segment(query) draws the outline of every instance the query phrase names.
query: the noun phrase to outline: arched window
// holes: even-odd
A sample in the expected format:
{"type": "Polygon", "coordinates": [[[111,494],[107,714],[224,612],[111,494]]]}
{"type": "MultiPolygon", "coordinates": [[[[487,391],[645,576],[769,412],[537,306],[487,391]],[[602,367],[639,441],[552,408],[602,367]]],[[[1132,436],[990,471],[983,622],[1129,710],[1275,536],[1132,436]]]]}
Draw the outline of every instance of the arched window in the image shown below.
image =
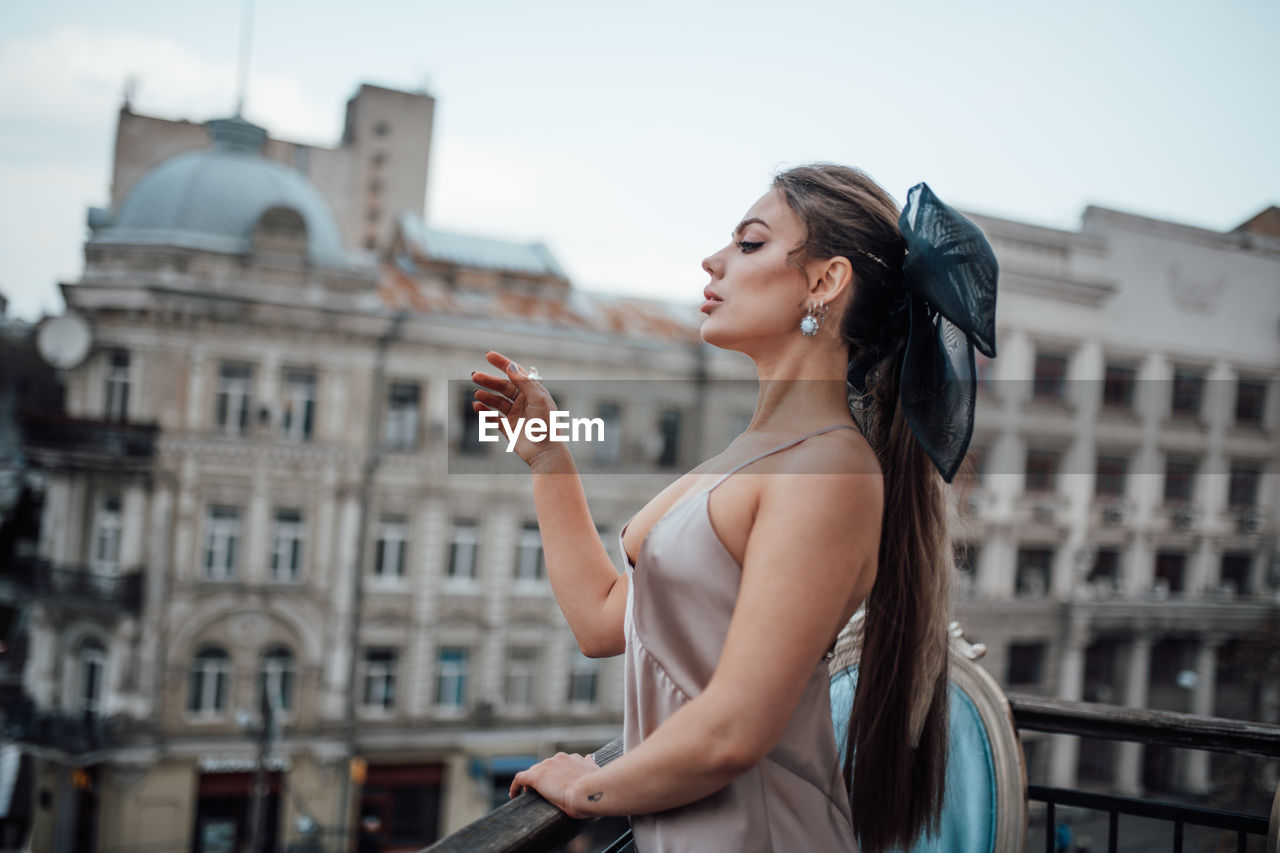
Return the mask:
{"type": "Polygon", "coordinates": [[[291,712],[294,707],[294,695],[296,676],[296,668],[293,654],[287,647],[276,646],[267,650],[262,657],[259,672],[259,707],[261,707],[264,695],[274,712],[291,712]]]}
{"type": "Polygon", "coordinates": [[[196,714],[213,715],[225,711],[228,703],[228,691],[231,667],[229,655],[221,648],[212,646],[201,649],[194,657],[190,675],[188,710],[196,714]]]}
{"type": "Polygon", "coordinates": [[[94,639],[87,639],[80,645],[77,657],[79,681],[77,691],[79,710],[95,713],[101,710],[106,659],[106,652],[101,643],[94,639]]]}

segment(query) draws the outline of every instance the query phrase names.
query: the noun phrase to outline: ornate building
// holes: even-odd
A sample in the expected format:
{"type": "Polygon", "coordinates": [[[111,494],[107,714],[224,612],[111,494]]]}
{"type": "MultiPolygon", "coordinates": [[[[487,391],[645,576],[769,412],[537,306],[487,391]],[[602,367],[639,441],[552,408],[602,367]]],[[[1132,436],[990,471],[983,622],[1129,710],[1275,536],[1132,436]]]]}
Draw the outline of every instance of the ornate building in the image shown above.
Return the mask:
{"type": "Polygon", "coordinates": [[[97,749],[40,765],[38,785],[67,790],[37,839],[68,850],[95,835],[106,847],[164,844],[203,850],[247,836],[255,822],[256,734],[270,709],[264,822],[275,850],[311,831],[352,832],[359,815],[377,815],[389,849],[418,849],[504,800],[511,775],[549,751],[591,749],[613,738],[621,722],[621,662],[590,660],[579,652],[549,590],[527,472],[498,446],[462,439],[474,387],[466,378],[494,347],[541,365],[561,407],[603,419],[617,440],[584,450],[580,464],[607,549],[627,515],[705,451],[702,440],[725,442],[750,416],[754,387],[727,387],[723,405],[706,412],[696,391],[719,377],[750,376],[746,361],[702,349],[694,308],[575,292],[547,248],[429,230],[413,211],[398,217],[384,264],[352,255],[322,193],[297,171],[264,155],[266,132],[238,118],[208,122],[213,144],[167,158],[138,177],[112,211],[93,210],[83,278],[62,286],[69,312],[86,320],[94,341],[87,360],[66,372],[66,414],[27,416],[29,454],[47,477],[41,540],[24,681],[36,708],[106,722],[97,749]]]}

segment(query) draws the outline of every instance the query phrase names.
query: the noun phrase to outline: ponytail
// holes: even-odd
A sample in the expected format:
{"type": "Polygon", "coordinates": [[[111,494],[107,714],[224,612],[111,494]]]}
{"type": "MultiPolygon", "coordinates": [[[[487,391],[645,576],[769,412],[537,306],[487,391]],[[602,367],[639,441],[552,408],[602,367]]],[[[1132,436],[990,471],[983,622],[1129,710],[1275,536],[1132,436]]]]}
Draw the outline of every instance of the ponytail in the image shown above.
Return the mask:
{"type": "Polygon", "coordinates": [[[907,246],[898,227],[898,208],[889,195],[861,171],[828,163],[794,168],[775,177],[774,185],[806,225],[806,241],[793,252],[793,261],[844,256],[853,266],[855,282],[841,321],[841,334],[849,349],[850,408],[877,457],[884,476],[884,501],[876,581],[866,602],[859,670],[842,764],[856,834],[864,853],[879,853],[909,847],[924,831],[936,835],[940,824],[947,761],[948,607],[952,559],[946,527],[946,494],[941,476],[909,427],[900,404],[901,367],[908,336],[901,269],[907,246]]]}
{"type": "Polygon", "coordinates": [[[876,581],[866,602],[858,675],[849,722],[843,771],[860,844],[866,853],[908,848],[922,832],[937,833],[942,808],[947,752],[947,609],[951,563],[947,537],[945,493],[940,476],[908,426],[898,401],[898,378],[901,353],[898,346],[869,372],[880,380],[866,390],[871,399],[861,422],[884,472],[884,505],[876,581]]]}

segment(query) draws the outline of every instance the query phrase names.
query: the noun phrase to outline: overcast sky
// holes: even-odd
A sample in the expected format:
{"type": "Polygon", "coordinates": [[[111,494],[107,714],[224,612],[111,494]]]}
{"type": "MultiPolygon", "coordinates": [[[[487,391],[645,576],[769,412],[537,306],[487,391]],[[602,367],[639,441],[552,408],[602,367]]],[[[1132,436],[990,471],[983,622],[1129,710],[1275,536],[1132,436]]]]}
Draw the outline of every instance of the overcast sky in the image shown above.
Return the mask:
{"type": "MultiPolygon", "coordinates": [[[[780,167],[816,160],[846,162],[867,170],[901,202],[908,187],[923,179],[947,202],[966,210],[1070,229],[1089,203],[1226,231],[1280,198],[1280,109],[1280,1],[1260,0],[1129,2],[779,2],[485,2],[256,0],[246,115],[280,137],[333,146],[339,139],[345,102],[362,82],[431,92],[438,100],[427,218],[437,228],[547,243],[578,286],[697,303],[706,280],[699,261],[726,242],[730,230],[780,167]]],[[[62,310],[56,284],[80,276],[86,207],[106,204],[115,120],[127,77],[136,77],[135,111],[202,122],[234,109],[241,8],[238,2],[197,4],[135,0],[0,0],[0,291],[11,299],[10,313],[29,318],[62,310]]]]}

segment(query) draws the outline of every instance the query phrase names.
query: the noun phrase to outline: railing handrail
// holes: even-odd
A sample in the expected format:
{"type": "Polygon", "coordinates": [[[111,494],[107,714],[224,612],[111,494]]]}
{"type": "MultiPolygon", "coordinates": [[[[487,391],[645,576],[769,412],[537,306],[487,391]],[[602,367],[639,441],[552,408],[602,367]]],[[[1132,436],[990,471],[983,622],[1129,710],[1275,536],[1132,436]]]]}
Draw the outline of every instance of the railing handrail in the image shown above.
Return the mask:
{"type": "Polygon", "coordinates": [[[1245,755],[1271,759],[1280,758],[1280,725],[1260,723],[1186,713],[1135,708],[1060,699],[1021,693],[1007,693],[1018,729],[1069,734],[1115,740],[1131,741],[1245,755]]]}
{"type": "MultiPolygon", "coordinates": [[[[527,791],[429,847],[424,853],[533,853],[555,849],[571,840],[580,830],[585,821],[571,818],[535,791],[527,791]]],[[[622,754],[622,738],[618,737],[593,752],[596,764],[603,766],[622,754]]]]}

